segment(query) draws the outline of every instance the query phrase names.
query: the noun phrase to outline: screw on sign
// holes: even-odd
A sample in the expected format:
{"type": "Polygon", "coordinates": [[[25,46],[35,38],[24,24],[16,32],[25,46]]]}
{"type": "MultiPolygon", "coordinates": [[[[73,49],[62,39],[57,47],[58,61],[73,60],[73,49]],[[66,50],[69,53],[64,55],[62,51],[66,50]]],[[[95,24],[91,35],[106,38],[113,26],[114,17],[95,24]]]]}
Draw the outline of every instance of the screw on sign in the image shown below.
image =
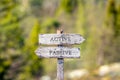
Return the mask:
{"type": "Polygon", "coordinates": [[[57,30],[57,34],[40,34],[39,37],[39,44],[50,45],[56,45],[59,47],[39,47],[38,50],[37,48],[35,52],[37,56],[39,56],[41,58],[55,58],[59,59],[57,61],[57,79],[60,80],[64,80],[64,66],[63,68],[64,62],[64,58],[79,58],[80,56],[80,49],[78,48],[74,48],[67,46],[66,48],[65,45],[68,45],[79,44],[81,43],[85,40],[81,35],[77,34],[64,34],[62,30],[57,30]]]}

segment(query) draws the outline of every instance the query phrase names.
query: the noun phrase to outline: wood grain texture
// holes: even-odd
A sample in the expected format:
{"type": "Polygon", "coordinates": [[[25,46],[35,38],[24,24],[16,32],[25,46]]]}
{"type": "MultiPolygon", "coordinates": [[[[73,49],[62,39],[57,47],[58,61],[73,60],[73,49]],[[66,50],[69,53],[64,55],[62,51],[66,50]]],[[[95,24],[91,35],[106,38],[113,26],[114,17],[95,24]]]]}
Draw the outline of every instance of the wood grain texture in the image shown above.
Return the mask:
{"type": "Polygon", "coordinates": [[[81,35],[77,34],[40,34],[39,37],[39,44],[52,45],[66,44],[79,44],[83,42],[85,40],[81,35]]]}
{"type": "MultiPolygon", "coordinates": [[[[64,80],[64,58],[58,58],[57,63],[57,79],[60,80],[64,80]]],[[[63,34],[63,30],[57,30],[57,34],[63,34]]],[[[64,46],[61,44],[57,46],[60,48],[62,48],[64,46]]]]}
{"type": "Polygon", "coordinates": [[[62,58],[58,58],[57,65],[57,79],[60,80],[64,80],[64,59],[62,58]]]}
{"type": "Polygon", "coordinates": [[[39,48],[35,51],[36,55],[37,55],[41,58],[79,58],[80,56],[80,49],[79,48],[75,48],[61,47],[41,47],[39,48]]]}

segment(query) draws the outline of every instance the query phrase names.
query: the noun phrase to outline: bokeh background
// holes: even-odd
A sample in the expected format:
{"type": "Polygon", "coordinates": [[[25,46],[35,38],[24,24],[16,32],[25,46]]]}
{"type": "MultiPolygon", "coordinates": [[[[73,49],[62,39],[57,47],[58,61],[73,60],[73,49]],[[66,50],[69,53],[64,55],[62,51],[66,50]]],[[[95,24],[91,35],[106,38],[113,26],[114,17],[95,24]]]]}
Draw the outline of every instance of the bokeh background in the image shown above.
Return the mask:
{"type": "Polygon", "coordinates": [[[76,45],[73,47],[79,47],[81,50],[81,59],[65,59],[64,68],[64,74],[65,80],[120,80],[120,0],[0,0],[0,80],[56,80],[56,63],[57,59],[41,59],[36,56],[34,51],[40,46],[42,46],[38,44],[38,34],[55,33],[57,28],[61,27],[64,31],[64,33],[77,33],[82,35],[86,39],[85,42],[80,45],[76,45]]]}

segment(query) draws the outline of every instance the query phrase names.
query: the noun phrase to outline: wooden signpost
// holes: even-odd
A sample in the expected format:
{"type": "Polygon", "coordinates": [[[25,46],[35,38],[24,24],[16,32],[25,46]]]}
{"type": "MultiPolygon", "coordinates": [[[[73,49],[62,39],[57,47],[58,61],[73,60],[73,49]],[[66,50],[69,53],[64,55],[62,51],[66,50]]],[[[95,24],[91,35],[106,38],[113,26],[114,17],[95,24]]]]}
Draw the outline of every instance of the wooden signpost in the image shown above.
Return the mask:
{"type": "Polygon", "coordinates": [[[79,58],[80,56],[80,50],[79,48],[65,47],[63,46],[68,45],[79,44],[83,42],[85,40],[81,35],[77,34],[63,34],[63,31],[61,30],[57,30],[57,34],[40,34],[39,37],[39,44],[50,45],[56,45],[59,47],[40,47],[35,51],[36,55],[40,57],[41,58],[56,58],[58,59],[57,64],[57,76],[58,80],[64,80],[64,66],[63,68],[64,64],[64,58],[79,58]]]}

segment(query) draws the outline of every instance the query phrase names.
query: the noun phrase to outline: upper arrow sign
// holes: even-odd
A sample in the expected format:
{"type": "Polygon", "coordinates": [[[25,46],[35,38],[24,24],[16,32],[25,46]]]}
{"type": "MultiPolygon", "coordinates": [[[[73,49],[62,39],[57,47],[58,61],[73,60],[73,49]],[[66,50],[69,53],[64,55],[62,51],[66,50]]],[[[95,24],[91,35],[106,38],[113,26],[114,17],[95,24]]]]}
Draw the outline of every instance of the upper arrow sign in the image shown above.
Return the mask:
{"type": "Polygon", "coordinates": [[[85,40],[81,35],[77,34],[40,34],[39,37],[39,43],[42,44],[49,45],[53,45],[66,44],[79,44],[83,42],[85,40]]]}

